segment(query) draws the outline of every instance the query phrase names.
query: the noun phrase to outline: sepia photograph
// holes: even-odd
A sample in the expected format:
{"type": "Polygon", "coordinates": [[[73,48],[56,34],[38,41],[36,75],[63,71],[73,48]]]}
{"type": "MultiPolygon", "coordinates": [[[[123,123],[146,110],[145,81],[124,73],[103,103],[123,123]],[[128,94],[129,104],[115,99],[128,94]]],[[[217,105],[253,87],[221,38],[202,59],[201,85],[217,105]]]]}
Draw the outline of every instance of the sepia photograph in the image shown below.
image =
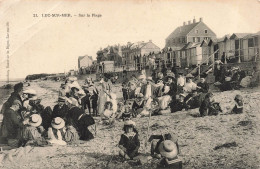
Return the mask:
{"type": "Polygon", "coordinates": [[[0,0],[0,168],[7,169],[74,169],[78,168],[95,169],[254,169],[260,169],[260,16],[260,0],[113,0],[109,1],[99,0],[0,0]]]}

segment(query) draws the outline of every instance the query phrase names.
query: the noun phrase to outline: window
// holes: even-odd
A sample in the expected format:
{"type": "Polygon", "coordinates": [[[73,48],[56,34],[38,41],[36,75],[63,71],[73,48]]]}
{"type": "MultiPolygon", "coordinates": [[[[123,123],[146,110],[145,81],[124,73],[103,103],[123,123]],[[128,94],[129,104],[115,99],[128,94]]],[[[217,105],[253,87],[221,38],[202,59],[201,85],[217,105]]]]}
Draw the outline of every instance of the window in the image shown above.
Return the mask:
{"type": "Polygon", "coordinates": [[[253,38],[249,38],[251,39],[248,39],[248,47],[254,47],[254,45],[253,38]]]}
{"type": "Polygon", "coordinates": [[[185,43],[185,36],[182,40],[183,43],[185,43]]]}
{"type": "Polygon", "coordinates": [[[194,36],[193,38],[193,42],[196,42],[196,38],[194,36]]]}
{"type": "Polygon", "coordinates": [[[205,40],[208,40],[208,37],[204,37],[205,40]]]}
{"type": "Polygon", "coordinates": [[[179,43],[181,43],[181,38],[179,38],[179,43]]]}
{"type": "Polygon", "coordinates": [[[196,28],[195,33],[198,34],[198,30],[196,28]]]}
{"type": "Polygon", "coordinates": [[[200,37],[197,37],[197,42],[200,42],[200,37]]]}
{"type": "Polygon", "coordinates": [[[205,29],[205,33],[208,33],[208,31],[209,30],[205,29]]]}

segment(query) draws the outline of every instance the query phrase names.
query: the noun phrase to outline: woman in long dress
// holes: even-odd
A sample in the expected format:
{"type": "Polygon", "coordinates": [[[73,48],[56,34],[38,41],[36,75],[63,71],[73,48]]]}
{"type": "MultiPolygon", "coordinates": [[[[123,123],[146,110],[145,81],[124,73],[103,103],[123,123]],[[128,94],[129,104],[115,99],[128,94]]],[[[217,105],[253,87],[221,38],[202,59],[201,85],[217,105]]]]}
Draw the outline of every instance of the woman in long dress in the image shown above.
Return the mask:
{"type": "Polygon", "coordinates": [[[105,101],[106,102],[111,100],[111,96],[110,94],[111,90],[111,86],[112,84],[108,77],[105,76],[103,79],[102,77],[100,82],[101,86],[101,89],[99,93],[98,108],[98,113],[99,115],[103,114],[104,110],[105,101]]]}

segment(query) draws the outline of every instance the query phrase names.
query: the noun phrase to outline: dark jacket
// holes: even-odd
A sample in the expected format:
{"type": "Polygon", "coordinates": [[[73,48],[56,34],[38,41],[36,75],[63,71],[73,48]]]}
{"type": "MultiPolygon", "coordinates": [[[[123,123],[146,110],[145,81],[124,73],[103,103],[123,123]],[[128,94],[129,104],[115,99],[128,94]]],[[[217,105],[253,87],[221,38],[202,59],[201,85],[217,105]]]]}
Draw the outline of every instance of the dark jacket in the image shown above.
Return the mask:
{"type": "Polygon", "coordinates": [[[177,101],[171,103],[170,106],[172,114],[174,112],[180,111],[187,108],[186,104],[184,103],[186,102],[181,102],[177,100],[177,101]]]}
{"type": "MultiPolygon", "coordinates": [[[[172,84],[167,84],[165,85],[170,87],[169,93],[168,91],[167,95],[170,95],[172,97],[176,97],[177,91],[177,86],[175,82],[170,83],[172,84]]],[[[164,89],[163,90],[164,92],[164,89]]]]}
{"type": "Polygon", "coordinates": [[[201,92],[206,93],[209,91],[209,86],[207,82],[202,83],[200,82],[196,85],[202,88],[197,91],[201,92]]]}
{"type": "Polygon", "coordinates": [[[139,103],[138,104],[136,100],[135,100],[132,106],[132,110],[136,111],[137,110],[144,107],[144,101],[143,100],[139,103]]]}
{"type": "Polygon", "coordinates": [[[199,109],[200,115],[203,116],[207,116],[208,115],[208,111],[210,106],[210,102],[209,98],[205,98],[202,103],[199,109]]]}
{"type": "Polygon", "coordinates": [[[126,153],[130,156],[128,157],[132,158],[137,155],[138,151],[138,150],[140,147],[140,143],[137,132],[134,137],[128,137],[124,134],[122,134],[119,142],[119,145],[124,146],[122,147],[126,148],[126,153]]]}
{"type": "Polygon", "coordinates": [[[67,116],[69,109],[69,107],[65,104],[61,105],[63,106],[61,108],[58,104],[54,106],[52,115],[52,119],[57,117],[61,117],[61,118],[65,119],[66,115],[67,116]]]}
{"type": "Polygon", "coordinates": [[[19,114],[19,113],[14,111],[13,109],[9,108],[6,112],[3,119],[2,134],[3,137],[7,137],[7,139],[15,139],[20,138],[21,134],[21,130],[23,127],[22,118],[19,114]]]}
{"type": "MultiPolygon", "coordinates": [[[[19,94],[15,92],[11,93],[11,95],[8,99],[3,105],[1,111],[2,114],[6,114],[4,113],[11,107],[14,100],[18,100],[22,103],[20,104],[23,104],[23,102],[19,94]]],[[[19,109],[19,114],[21,112],[19,109]]]]}
{"type": "Polygon", "coordinates": [[[89,140],[94,138],[93,134],[88,130],[88,127],[94,124],[95,124],[94,118],[89,115],[84,113],[84,111],[78,107],[72,107],[69,111],[67,115],[67,120],[71,120],[72,121],[72,125],[78,132],[81,140],[89,140]]]}

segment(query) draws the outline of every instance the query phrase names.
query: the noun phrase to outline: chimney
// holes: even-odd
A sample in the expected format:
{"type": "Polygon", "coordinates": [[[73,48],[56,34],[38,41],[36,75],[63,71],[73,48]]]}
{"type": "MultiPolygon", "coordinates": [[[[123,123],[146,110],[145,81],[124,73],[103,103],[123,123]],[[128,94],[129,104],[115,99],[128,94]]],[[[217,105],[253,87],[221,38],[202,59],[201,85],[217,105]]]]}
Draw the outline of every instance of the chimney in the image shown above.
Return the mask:
{"type": "Polygon", "coordinates": [[[188,25],[192,24],[191,23],[191,21],[188,21],[188,25]]]}
{"type": "Polygon", "coordinates": [[[203,18],[201,16],[200,21],[201,22],[203,22],[203,18]]]}
{"type": "Polygon", "coordinates": [[[196,23],[196,19],[194,17],[193,22],[194,23],[196,23]]]}
{"type": "Polygon", "coordinates": [[[186,24],[186,22],[183,22],[183,26],[187,25],[186,24]]]}

